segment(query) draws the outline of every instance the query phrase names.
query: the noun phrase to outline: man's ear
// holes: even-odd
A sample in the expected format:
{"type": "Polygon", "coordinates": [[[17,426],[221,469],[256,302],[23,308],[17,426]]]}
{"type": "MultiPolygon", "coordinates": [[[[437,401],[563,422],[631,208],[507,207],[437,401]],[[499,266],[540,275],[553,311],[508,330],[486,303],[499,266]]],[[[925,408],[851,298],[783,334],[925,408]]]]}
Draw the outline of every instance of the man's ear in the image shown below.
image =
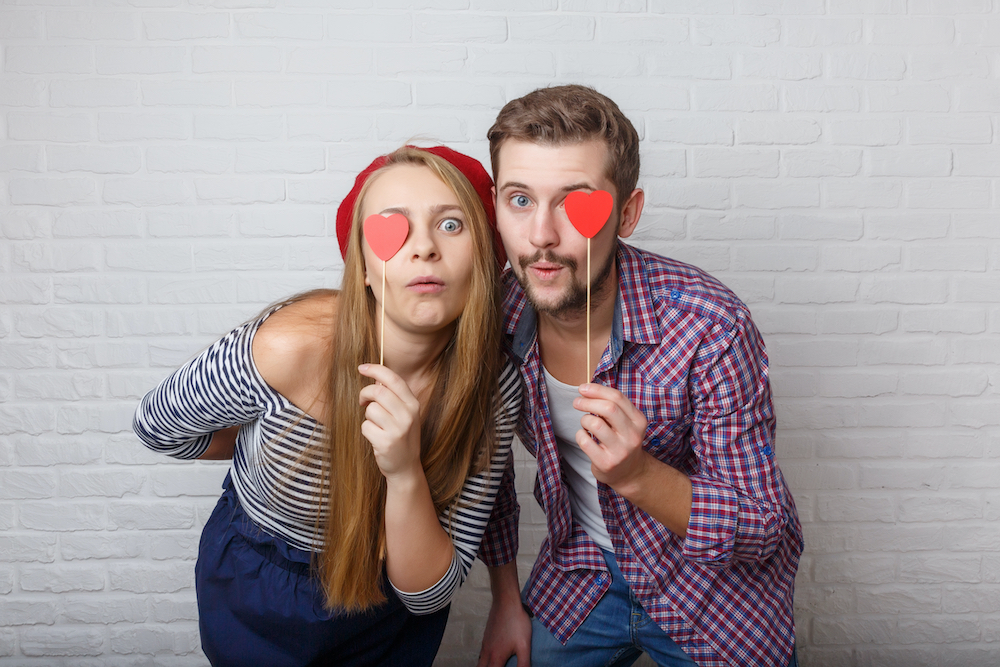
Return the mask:
{"type": "Polygon", "coordinates": [[[628,238],[634,231],[639,221],[644,204],[644,194],[643,190],[636,188],[629,196],[622,208],[621,220],[618,231],[618,236],[622,238],[628,238]]]}

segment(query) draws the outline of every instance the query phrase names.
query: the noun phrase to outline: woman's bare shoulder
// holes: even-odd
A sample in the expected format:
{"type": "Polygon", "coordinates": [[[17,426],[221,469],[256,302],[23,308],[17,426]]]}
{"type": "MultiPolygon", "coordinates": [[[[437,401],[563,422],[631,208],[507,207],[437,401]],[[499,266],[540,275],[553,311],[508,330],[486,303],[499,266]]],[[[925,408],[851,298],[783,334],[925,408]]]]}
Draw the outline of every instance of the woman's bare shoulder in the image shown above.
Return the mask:
{"type": "Polygon", "coordinates": [[[305,388],[324,381],[335,322],[336,292],[324,292],[314,294],[285,306],[272,313],[260,326],[254,336],[252,347],[254,362],[263,379],[272,387],[294,402],[296,397],[288,394],[299,388],[305,388]]]}

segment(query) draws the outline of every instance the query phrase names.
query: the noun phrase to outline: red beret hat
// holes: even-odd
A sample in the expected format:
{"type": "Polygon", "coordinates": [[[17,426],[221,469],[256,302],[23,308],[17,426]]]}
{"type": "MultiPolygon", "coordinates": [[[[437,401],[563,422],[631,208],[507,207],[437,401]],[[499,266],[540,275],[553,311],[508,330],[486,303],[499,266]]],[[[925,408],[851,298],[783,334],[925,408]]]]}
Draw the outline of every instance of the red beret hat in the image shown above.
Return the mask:
{"type": "MultiPolygon", "coordinates": [[[[428,148],[407,146],[431,153],[449,162],[467,178],[483,204],[488,222],[493,232],[495,253],[497,257],[498,265],[502,268],[506,262],[506,256],[501,239],[497,231],[495,209],[492,192],[493,181],[478,160],[443,146],[437,146],[428,148]]],[[[362,187],[372,173],[380,168],[387,162],[388,154],[378,157],[356,177],[354,186],[342,202],[337,211],[336,228],[341,254],[345,258],[352,222],[352,216],[355,202],[362,187]]]]}

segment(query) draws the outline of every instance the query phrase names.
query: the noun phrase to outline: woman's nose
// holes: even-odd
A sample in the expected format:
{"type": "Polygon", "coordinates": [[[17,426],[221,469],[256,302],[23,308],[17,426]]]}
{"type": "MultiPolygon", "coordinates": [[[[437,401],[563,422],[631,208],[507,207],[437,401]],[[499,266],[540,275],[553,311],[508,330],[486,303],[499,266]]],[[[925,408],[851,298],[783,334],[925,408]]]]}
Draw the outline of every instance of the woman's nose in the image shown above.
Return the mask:
{"type": "Polygon", "coordinates": [[[428,229],[423,225],[411,225],[411,235],[407,242],[410,247],[410,251],[412,259],[433,259],[438,257],[438,248],[432,230],[428,229]]]}

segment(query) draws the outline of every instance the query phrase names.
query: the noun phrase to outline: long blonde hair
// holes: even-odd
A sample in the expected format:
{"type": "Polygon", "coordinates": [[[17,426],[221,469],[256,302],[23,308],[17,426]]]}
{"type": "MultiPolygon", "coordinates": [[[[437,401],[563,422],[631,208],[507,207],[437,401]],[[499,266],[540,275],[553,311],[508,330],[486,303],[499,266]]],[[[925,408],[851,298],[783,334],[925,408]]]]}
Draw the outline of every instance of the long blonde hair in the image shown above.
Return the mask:
{"type": "Polygon", "coordinates": [[[450,342],[435,363],[431,396],[421,408],[421,460],[435,507],[439,513],[457,499],[466,478],[485,469],[495,449],[495,419],[501,358],[498,269],[493,249],[493,236],[482,202],[467,179],[450,162],[426,151],[404,146],[388,156],[386,164],[368,178],[355,203],[330,357],[324,417],[322,492],[327,511],[318,570],[330,607],[359,610],[379,604],[386,599],[381,586],[385,541],[384,511],[387,488],[368,441],[360,434],[365,412],[358,402],[359,391],[372,381],[358,374],[357,365],[378,359],[375,297],[365,283],[361,219],[366,192],[377,177],[398,164],[422,165],[432,170],[457,196],[473,240],[473,269],[467,301],[450,342]]]}

